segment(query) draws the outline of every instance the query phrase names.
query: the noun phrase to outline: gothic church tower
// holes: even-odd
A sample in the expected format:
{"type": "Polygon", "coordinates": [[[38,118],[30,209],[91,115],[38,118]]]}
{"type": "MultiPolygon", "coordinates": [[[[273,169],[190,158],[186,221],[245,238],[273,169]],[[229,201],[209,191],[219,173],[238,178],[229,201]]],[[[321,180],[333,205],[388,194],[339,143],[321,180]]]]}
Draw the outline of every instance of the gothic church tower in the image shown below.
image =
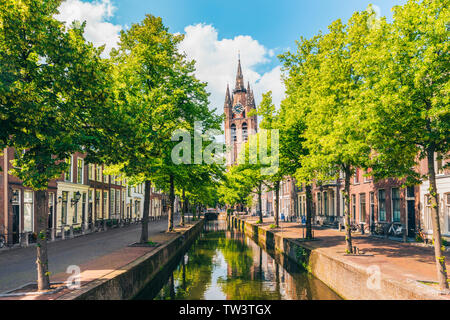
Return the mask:
{"type": "Polygon", "coordinates": [[[228,84],[227,86],[224,105],[225,121],[224,130],[225,128],[225,141],[227,149],[227,155],[226,162],[227,166],[234,165],[236,164],[238,155],[244,143],[248,140],[248,136],[257,133],[257,116],[255,115],[249,117],[248,115],[251,110],[256,108],[254,95],[249,83],[247,84],[247,88],[245,88],[241,65],[240,57],[239,56],[235,87],[231,96],[228,84]]]}

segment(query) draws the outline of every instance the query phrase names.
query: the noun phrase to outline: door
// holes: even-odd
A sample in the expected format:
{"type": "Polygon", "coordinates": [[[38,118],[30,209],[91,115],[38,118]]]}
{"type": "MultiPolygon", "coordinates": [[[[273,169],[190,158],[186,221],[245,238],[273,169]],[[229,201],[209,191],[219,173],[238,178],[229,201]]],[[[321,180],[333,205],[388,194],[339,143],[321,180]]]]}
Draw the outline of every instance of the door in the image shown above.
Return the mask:
{"type": "Polygon", "coordinates": [[[11,239],[13,243],[18,243],[20,238],[20,191],[18,190],[13,190],[12,199],[12,214],[13,212],[12,221],[12,239],[11,239]]]}
{"type": "Polygon", "coordinates": [[[85,219],[86,219],[85,215],[86,207],[86,203],[87,197],[86,193],[83,193],[82,198],[82,224],[84,225],[86,221],[85,219]]]}
{"type": "Polygon", "coordinates": [[[48,228],[50,231],[53,227],[54,208],[54,195],[53,193],[49,193],[49,200],[48,208],[49,212],[48,221],[48,228]]]}
{"type": "Polygon", "coordinates": [[[93,205],[92,202],[89,202],[88,207],[88,223],[91,224],[92,224],[93,220],[92,219],[92,211],[93,207],[92,209],[93,205]]]}
{"type": "Polygon", "coordinates": [[[416,224],[415,223],[415,201],[413,200],[409,200],[407,201],[408,221],[408,236],[410,237],[414,237],[415,235],[416,224]]]}
{"type": "Polygon", "coordinates": [[[13,227],[12,231],[13,233],[13,237],[12,239],[13,243],[18,243],[19,241],[19,236],[20,216],[20,207],[18,204],[14,204],[12,207],[13,211],[13,227]]]}

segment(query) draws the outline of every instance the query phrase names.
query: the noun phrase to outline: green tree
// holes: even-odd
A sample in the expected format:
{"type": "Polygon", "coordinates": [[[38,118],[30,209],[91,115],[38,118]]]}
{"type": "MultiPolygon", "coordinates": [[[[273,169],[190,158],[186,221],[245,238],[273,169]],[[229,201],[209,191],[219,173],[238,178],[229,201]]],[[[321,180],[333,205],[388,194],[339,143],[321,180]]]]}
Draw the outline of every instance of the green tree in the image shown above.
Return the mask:
{"type": "Polygon", "coordinates": [[[385,21],[381,21],[377,28],[373,28],[366,45],[360,53],[358,68],[364,73],[366,91],[365,104],[371,112],[370,141],[374,150],[373,157],[373,175],[378,178],[393,177],[406,178],[406,183],[417,182],[418,175],[415,171],[421,159],[425,159],[427,166],[426,178],[429,182],[429,188],[434,247],[438,279],[441,288],[448,288],[445,258],[442,248],[439,214],[439,202],[436,183],[435,158],[449,153],[450,138],[449,79],[450,56],[448,32],[450,17],[449,0],[426,0],[420,1],[410,0],[403,6],[394,7],[393,21],[390,25],[385,21]]]}
{"type": "Polygon", "coordinates": [[[74,24],[68,29],[60,22],[53,18],[61,1],[25,1],[4,0],[0,1],[0,47],[1,65],[0,103],[1,121],[11,122],[2,129],[0,140],[17,150],[16,157],[13,162],[14,168],[11,172],[23,181],[24,185],[36,191],[37,267],[39,291],[50,287],[47,251],[48,204],[46,191],[49,180],[58,178],[67,167],[64,160],[76,151],[90,153],[101,148],[100,142],[105,131],[98,130],[109,116],[110,65],[99,57],[102,49],[96,49],[83,38],[84,25],[74,24]]]}
{"type": "Polygon", "coordinates": [[[355,68],[355,60],[359,47],[352,42],[350,36],[353,28],[357,28],[361,38],[370,31],[367,22],[369,13],[355,13],[346,27],[339,19],[329,26],[329,34],[319,35],[310,40],[303,40],[298,43],[297,55],[288,53],[285,57],[285,64],[293,69],[293,81],[295,81],[293,91],[296,106],[300,109],[298,114],[305,119],[306,127],[302,136],[305,140],[304,144],[310,152],[300,157],[301,167],[297,170],[296,177],[299,181],[311,181],[312,177],[317,181],[324,181],[339,177],[340,172],[344,175],[345,219],[347,252],[352,253],[350,203],[349,191],[351,178],[356,167],[366,168],[371,150],[366,140],[365,123],[367,117],[365,111],[360,104],[362,91],[361,87],[363,82],[362,77],[355,68]]]}
{"type": "Polygon", "coordinates": [[[122,115],[125,126],[118,128],[117,133],[114,137],[116,144],[122,146],[122,153],[106,153],[103,161],[109,164],[122,163],[122,170],[127,176],[140,178],[145,184],[144,203],[140,243],[148,242],[148,225],[150,206],[150,195],[152,175],[155,171],[154,167],[160,163],[161,151],[165,142],[170,138],[172,131],[176,129],[177,125],[174,120],[177,112],[176,101],[184,91],[175,87],[175,82],[178,76],[177,69],[183,68],[180,63],[182,58],[177,49],[178,43],[182,40],[182,36],[176,36],[169,33],[167,28],[163,24],[161,18],[147,15],[141,23],[133,24],[130,29],[121,32],[119,50],[112,50],[111,57],[116,66],[116,102],[122,115]]]}

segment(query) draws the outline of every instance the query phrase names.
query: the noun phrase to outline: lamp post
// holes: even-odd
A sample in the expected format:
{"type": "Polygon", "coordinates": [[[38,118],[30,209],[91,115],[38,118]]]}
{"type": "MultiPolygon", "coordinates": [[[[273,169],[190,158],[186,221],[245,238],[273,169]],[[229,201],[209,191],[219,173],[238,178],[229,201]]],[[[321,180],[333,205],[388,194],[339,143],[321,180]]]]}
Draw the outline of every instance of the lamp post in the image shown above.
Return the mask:
{"type": "Polygon", "coordinates": [[[71,199],[71,206],[73,206],[77,204],[81,198],[81,194],[78,190],[74,195],[74,198],[71,199]]]}

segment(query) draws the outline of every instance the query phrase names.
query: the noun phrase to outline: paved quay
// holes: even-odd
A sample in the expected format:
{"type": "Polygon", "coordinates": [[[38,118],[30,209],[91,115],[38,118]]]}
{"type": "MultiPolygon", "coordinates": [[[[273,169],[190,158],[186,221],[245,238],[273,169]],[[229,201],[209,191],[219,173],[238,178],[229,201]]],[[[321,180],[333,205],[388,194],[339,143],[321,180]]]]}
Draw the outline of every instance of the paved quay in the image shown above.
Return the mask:
{"type": "MultiPolygon", "coordinates": [[[[382,239],[358,233],[352,233],[353,245],[363,251],[368,256],[349,256],[345,255],[346,248],[344,231],[338,231],[337,229],[314,227],[314,236],[318,241],[301,241],[302,244],[312,249],[319,250],[330,256],[336,257],[342,261],[365,268],[377,266],[383,276],[407,283],[422,281],[437,281],[437,275],[433,248],[420,246],[410,243],[405,243],[387,239],[382,239]]],[[[259,226],[276,234],[284,238],[295,239],[301,239],[303,236],[303,228],[300,224],[293,222],[280,222],[280,228],[270,229],[270,225],[274,223],[273,218],[264,218],[264,223],[259,226]]],[[[251,216],[238,216],[243,219],[254,225],[259,218],[251,216]]],[[[450,252],[445,252],[447,268],[450,265],[450,252]]],[[[438,295],[442,298],[450,300],[450,294],[438,295]]],[[[420,284],[425,288],[430,288],[430,285],[420,284]]]]}
{"type": "MultiPolygon", "coordinates": [[[[94,269],[104,273],[131,259],[147,253],[150,248],[134,247],[127,247],[133,243],[138,242],[140,238],[141,224],[133,224],[126,227],[110,229],[104,232],[97,232],[70,239],[49,243],[49,269],[51,273],[51,282],[66,281],[70,274],[66,273],[68,267],[72,265],[79,266],[83,272],[94,269]]],[[[0,252],[0,293],[4,293],[36,280],[36,249],[34,245],[29,247],[0,252]]],[[[164,232],[167,228],[167,218],[160,220],[149,222],[149,238],[155,242],[164,241],[164,232]]],[[[174,220],[176,226],[180,220],[177,215],[174,220]]],[[[95,275],[86,272],[87,279],[95,275]]]]}

